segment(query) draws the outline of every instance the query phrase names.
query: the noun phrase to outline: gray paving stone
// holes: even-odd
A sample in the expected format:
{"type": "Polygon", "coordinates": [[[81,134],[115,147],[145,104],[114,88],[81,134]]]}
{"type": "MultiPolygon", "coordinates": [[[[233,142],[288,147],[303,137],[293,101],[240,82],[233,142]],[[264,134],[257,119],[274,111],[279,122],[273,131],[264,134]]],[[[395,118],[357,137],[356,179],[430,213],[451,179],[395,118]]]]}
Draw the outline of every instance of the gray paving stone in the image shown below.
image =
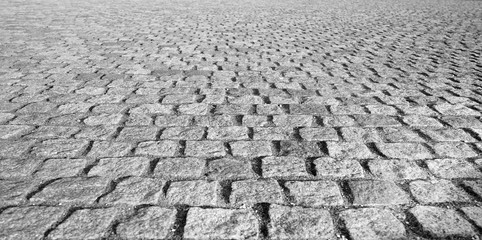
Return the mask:
{"type": "Polygon", "coordinates": [[[439,142],[441,143],[436,143],[432,146],[437,155],[442,158],[467,158],[474,157],[478,156],[477,152],[474,151],[472,147],[471,147],[465,143],[445,142],[439,142]]]}
{"type": "Polygon", "coordinates": [[[115,186],[114,190],[101,198],[99,202],[113,205],[122,204],[134,205],[145,204],[158,204],[163,198],[163,193],[162,189],[166,182],[160,180],[148,178],[131,177],[121,181],[115,186]]]}
{"type": "Polygon", "coordinates": [[[206,172],[206,176],[211,179],[220,180],[239,180],[243,179],[254,178],[255,175],[249,162],[241,160],[226,158],[216,160],[210,161],[209,160],[208,165],[206,172]]]}
{"type": "Polygon", "coordinates": [[[381,205],[387,205],[408,204],[410,201],[409,195],[405,192],[393,182],[389,181],[353,181],[349,183],[354,199],[352,204],[359,205],[370,205],[374,206],[381,205]]]}
{"type": "Polygon", "coordinates": [[[482,208],[480,207],[463,207],[461,209],[465,215],[469,217],[478,227],[482,227],[482,208]]]}
{"type": "Polygon", "coordinates": [[[184,229],[184,238],[189,239],[256,239],[258,235],[258,231],[259,225],[255,215],[250,211],[246,209],[218,209],[214,208],[204,209],[195,207],[189,209],[187,217],[186,225],[184,229]]]}
{"type": "Polygon", "coordinates": [[[15,207],[7,209],[0,214],[0,227],[2,230],[0,233],[0,238],[12,240],[17,239],[39,239],[43,238],[45,232],[55,224],[62,216],[66,214],[67,208],[59,207],[33,206],[31,207],[15,207]]]}
{"type": "Polygon", "coordinates": [[[163,130],[161,135],[160,137],[161,139],[178,140],[201,140],[203,137],[205,131],[204,128],[200,127],[170,127],[163,130]]]}
{"type": "Polygon", "coordinates": [[[150,239],[164,239],[169,235],[173,228],[176,217],[176,209],[163,208],[155,206],[141,208],[134,216],[127,220],[122,222],[116,227],[116,231],[121,237],[129,239],[135,239],[139,238],[150,239]]]}
{"type": "Polygon", "coordinates": [[[293,157],[267,157],[262,160],[262,171],[263,177],[268,178],[293,179],[291,178],[309,178],[310,176],[307,171],[305,161],[303,158],[293,157]]]}
{"type": "MultiPolygon", "coordinates": [[[[299,130],[299,132],[300,136],[307,141],[337,141],[339,140],[337,132],[334,128],[303,128],[299,130]]],[[[284,140],[286,139],[282,139],[280,140],[284,140]]]]}
{"type": "Polygon", "coordinates": [[[148,141],[139,143],[135,151],[137,153],[135,154],[146,155],[164,157],[172,157],[178,155],[179,151],[179,144],[177,141],[165,140],[163,141],[148,141]]]}
{"type": "Polygon", "coordinates": [[[27,180],[0,180],[0,206],[16,205],[24,201],[28,193],[32,192],[35,185],[34,182],[27,180]]]}
{"type": "Polygon", "coordinates": [[[175,182],[171,183],[166,193],[166,199],[169,204],[174,205],[178,205],[201,206],[218,206],[222,204],[220,196],[221,187],[218,182],[210,182],[204,181],[198,180],[200,181],[191,181],[175,182]]]}
{"type": "Polygon", "coordinates": [[[371,172],[377,177],[383,179],[391,180],[414,179],[425,179],[429,177],[429,174],[420,167],[413,161],[407,160],[372,160],[367,163],[371,172]]]}
{"type": "Polygon", "coordinates": [[[376,146],[380,151],[383,154],[389,158],[402,159],[410,159],[414,160],[431,158],[432,156],[431,152],[424,146],[418,143],[377,143],[376,146]]]}
{"type": "Polygon", "coordinates": [[[188,156],[201,157],[222,157],[226,155],[226,153],[225,148],[223,143],[219,141],[187,141],[186,144],[185,154],[188,156]]]}
{"type": "Polygon", "coordinates": [[[360,209],[352,209],[341,212],[340,215],[344,222],[350,234],[353,239],[403,239],[408,238],[403,224],[397,219],[393,213],[389,210],[373,208],[362,208],[360,209]]]}
{"type": "Polygon", "coordinates": [[[417,206],[409,210],[410,212],[416,219],[421,225],[423,231],[428,233],[432,237],[436,238],[459,237],[466,237],[475,236],[476,234],[473,228],[468,221],[464,219],[452,209],[447,209],[430,206],[417,206]]]}
{"type": "Polygon", "coordinates": [[[415,198],[422,203],[432,203],[455,202],[471,202],[472,200],[469,195],[449,181],[445,180],[441,180],[427,181],[418,180],[410,183],[410,190],[415,198]]]}
{"type": "Polygon", "coordinates": [[[120,177],[133,176],[139,176],[146,173],[150,165],[150,159],[143,157],[126,157],[124,158],[106,158],[100,159],[98,163],[89,170],[88,176],[97,176],[116,179],[120,177]]]}
{"type": "Polygon", "coordinates": [[[468,162],[464,160],[450,159],[437,159],[431,160],[426,161],[428,168],[438,177],[451,179],[452,178],[482,178],[482,172],[476,169],[473,165],[468,162]]]}
{"type": "Polygon", "coordinates": [[[334,224],[329,212],[329,211],[321,209],[313,209],[297,207],[288,207],[277,205],[271,205],[269,213],[271,220],[268,226],[268,230],[269,236],[273,239],[334,239],[336,232],[334,224]]]}
{"type": "Polygon", "coordinates": [[[84,209],[75,211],[71,216],[51,232],[49,233],[48,237],[52,239],[98,239],[107,236],[109,229],[109,227],[113,221],[119,213],[118,209],[112,208],[108,208],[104,209],[84,209]]]}
{"type": "Polygon", "coordinates": [[[214,128],[214,127],[208,129],[207,139],[214,140],[247,140],[249,139],[248,134],[248,130],[246,127],[233,126],[231,127],[214,128]]]}
{"type": "Polygon", "coordinates": [[[63,178],[55,181],[49,184],[40,191],[31,197],[29,201],[36,203],[60,203],[64,204],[73,203],[79,203],[84,204],[93,203],[107,188],[108,182],[106,179],[98,178],[63,178]]]}
{"type": "Polygon", "coordinates": [[[186,157],[188,158],[165,158],[158,160],[157,164],[153,173],[155,177],[159,177],[165,179],[172,179],[176,180],[189,179],[201,178],[203,176],[204,170],[206,164],[204,160],[196,158],[186,157]]]}
{"type": "Polygon", "coordinates": [[[329,155],[334,158],[339,159],[362,159],[373,158],[377,156],[372,153],[366,145],[362,143],[356,142],[327,142],[327,146],[329,155]]]}
{"type": "Polygon", "coordinates": [[[34,129],[32,126],[22,125],[0,125],[0,139],[11,139],[20,137],[28,133],[34,129]]]}
{"type": "Polygon", "coordinates": [[[44,157],[60,158],[64,157],[71,158],[80,156],[85,149],[87,148],[88,142],[84,140],[75,140],[68,139],[64,140],[46,140],[37,146],[33,147],[32,152],[33,154],[44,157]]]}
{"type": "Polygon", "coordinates": [[[230,145],[233,156],[246,157],[256,157],[269,156],[273,155],[271,144],[270,142],[264,141],[238,141],[230,143],[230,145]]]}
{"type": "Polygon", "coordinates": [[[16,178],[27,177],[32,174],[38,164],[39,163],[35,160],[31,159],[7,159],[9,158],[0,160],[0,178],[6,179],[11,178],[16,178]]]}
{"type": "Polygon", "coordinates": [[[360,163],[355,160],[346,159],[338,160],[328,157],[321,157],[323,158],[318,158],[313,161],[313,163],[315,166],[317,177],[322,178],[326,177],[341,178],[361,178],[365,177],[365,173],[360,163]]]}
{"type": "Polygon", "coordinates": [[[87,165],[87,159],[48,159],[35,171],[34,176],[35,178],[46,179],[53,179],[78,176],[83,170],[87,165]]]}
{"type": "Polygon", "coordinates": [[[283,203],[282,191],[281,188],[276,181],[272,180],[247,180],[243,181],[239,181],[233,182],[231,188],[233,189],[229,198],[230,203],[236,206],[249,206],[259,202],[274,203],[283,203]]]}
{"type": "Polygon", "coordinates": [[[285,183],[286,188],[289,190],[289,194],[293,197],[294,204],[304,206],[311,207],[334,206],[339,205],[343,205],[344,202],[340,190],[335,182],[331,181],[290,181],[285,183]]]}

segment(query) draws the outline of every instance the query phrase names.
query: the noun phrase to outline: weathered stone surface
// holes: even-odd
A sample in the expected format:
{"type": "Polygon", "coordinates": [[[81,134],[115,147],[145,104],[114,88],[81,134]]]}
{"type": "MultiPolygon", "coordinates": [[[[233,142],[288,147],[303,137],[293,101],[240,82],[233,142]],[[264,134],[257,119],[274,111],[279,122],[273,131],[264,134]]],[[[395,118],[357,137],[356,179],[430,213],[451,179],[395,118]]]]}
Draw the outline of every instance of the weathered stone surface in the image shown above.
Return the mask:
{"type": "Polygon", "coordinates": [[[28,239],[41,239],[46,231],[50,228],[67,212],[67,208],[59,207],[31,206],[33,207],[15,207],[7,209],[0,214],[0,232],[0,238],[3,239],[15,240],[28,239]]]}
{"type": "Polygon", "coordinates": [[[288,207],[276,205],[271,205],[269,212],[271,220],[268,226],[268,230],[269,234],[272,239],[335,239],[335,227],[332,218],[327,210],[317,209],[312,209],[297,207],[288,207]]]}
{"type": "Polygon", "coordinates": [[[411,126],[416,127],[443,127],[443,126],[440,122],[435,119],[431,117],[419,115],[408,115],[403,117],[403,121],[411,126]]]}
{"type": "Polygon", "coordinates": [[[136,154],[153,156],[166,157],[172,157],[178,155],[179,149],[179,143],[176,141],[165,140],[163,141],[151,141],[143,142],[139,143],[136,149],[136,154]]]}
{"type": "Polygon", "coordinates": [[[463,207],[461,209],[465,215],[469,217],[478,227],[482,227],[482,208],[480,207],[463,207]]]}
{"type": "Polygon", "coordinates": [[[253,139],[256,140],[289,140],[293,132],[292,128],[286,127],[265,127],[259,128],[261,127],[255,127],[253,130],[253,139]]]}
{"type": "Polygon", "coordinates": [[[133,145],[130,143],[119,142],[103,141],[95,141],[92,147],[87,156],[92,157],[122,157],[128,155],[133,148],[133,145]]]}
{"type": "Polygon", "coordinates": [[[439,143],[436,143],[432,146],[437,155],[442,158],[466,158],[475,157],[479,155],[470,147],[470,146],[465,143],[443,142],[439,143]]]}
{"type": "Polygon", "coordinates": [[[20,137],[28,133],[34,129],[32,126],[22,125],[0,125],[0,139],[11,139],[20,137]]]}
{"type": "Polygon", "coordinates": [[[33,190],[34,184],[33,182],[26,180],[0,180],[0,206],[8,205],[13,204],[18,204],[23,201],[28,193],[33,190]]]}
{"type": "Polygon", "coordinates": [[[73,134],[76,134],[81,129],[77,127],[73,127],[51,126],[41,126],[34,131],[26,137],[28,138],[43,139],[66,138],[70,138],[73,134]]]}
{"type": "Polygon", "coordinates": [[[329,181],[290,181],[285,183],[285,186],[289,191],[290,196],[293,198],[294,204],[304,206],[311,207],[334,206],[339,205],[343,205],[343,199],[340,190],[335,182],[329,181]]]}
{"type": "Polygon", "coordinates": [[[356,142],[327,142],[327,146],[329,155],[334,158],[339,159],[361,159],[374,158],[375,156],[368,148],[365,144],[356,142]]]}
{"type": "Polygon", "coordinates": [[[0,156],[3,157],[19,157],[27,151],[34,143],[33,141],[14,141],[16,142],[8,141],[0,141],[0,156]]]}
{"type": "Polygon", "coordinates": [[[122,129],[118,137],[117,136],[117,140],[122,141],[138,141],[155,140],[156,138],[157,132],[159,131],[158,128],[154,127],[127,127],[122,129]]]}
{"type": "Polygon", "coordinates": [[[36,160],[30,159],[3,159],[1,160],[0,161],[0,178],[9,179],[7,178],[25,177],[29,176],[34,170],[38,163],[36,160]]]}
{"type": "Polygon", "coordinates": [[[195,207],[190,209],[188,212],[186,224],[184,228],[184,238],[189,239],[257,239],[259,225],[254,213],[247,209],[217,209],[213,208],[205,209],[195,207]]]}
{"type": "Polygon", "coordinates": [[[106,179],[98,178],[67,178],[63,179],[57,180],[49,184],[39,192],[32,196],[30,199],[31,202],[40,203],[82,203],[84,204],[89,203],[93,203],[107,188],[108,182],[106,179]]]}
{"type": "Polygon", "coordinates": [[[256,157],[269,156],[273,155],[271,144],[270,142],[262,141],[239,141],[230,143],[230,144],[233,156],[246,157],[256,157]]]}
{"type": "Polygon", "coordinates": [[[449,181],[445,180],[441,180],[427,181],[418,180],[410,183],[410,190],[415,198],[421,203],[431,203],[454,202],[468,202],[472,201],[469,195],[449,181]]]}
{"type": "Polygon", "coordinates": [[[422,230],[430,235],[431,237],[438,238],[456,237],[457,236],[466,237],[475,236],[476,234],[473,228],[468,221],[464,219],[452,209],[447,209],[429,206],[417,206],[409,210],[410,212],[422,226],[422,230]]]}
{"type": "Polygon", "coordinates": [[[34,154],[45,157],[52,157],[56,158],[63,157],[67,157],[71,158],[79,156],[84,151],[87,146],[88,142],[84,140],[45,140],[40,145],[33,147],[32,152],[34,154]]]}
{"type": "Polygon", "coordinates": [[[420,167],[413,161],[407,160],[372,160],[367,163],[371,172],[377,177],[383,179],[391,180],[412,179],[425,179],[429,177],[429,174],[420,167]]]}
{"type": "Polygon", "coordinates": [[[406,231],[403,225],[394,215],[391,211],[383,209],[369,208],[363,208],[359,209],[355,209],[343,211],[340,215],[344,222],[351,236],[354,240],[373,239],[403,239],[407,238],[406,231]]]}
{"type": "Polygon", "coordinates": [[[338,135],[335,129],[326,127],[324,128],[303,128],[299,130],[299,133],[301,137],[307,141],[338,141],[338,135]]]}
{"type": "Polygon", "coordinates": [[[113,221],[119,213],[118,209],[112,208],[107,208],[103,209],[84,209],[75,211],[75,212],[48,235],[50,239],[97,239],[107,236],[109,229],[109,227],[113,221]]]}
{"type": "Polygon", "coordinates": [[[155,206],[149,207],[141,208],[134,216],[127,220],[122,222],[117,226],[116,231],[122,238],[133,239],[141,238],[144,239],[162,239],[166,238],[171,231],[175,221],[176,217],[176,210],[174,209],[163,208],[155,206]]]}
{"type": "Polygon", "coordinates": [[[437,159],[433,160],[429,160],[425,162],[432,173],[433,172],[438,177],[451,179],[452,178],[482,178],[482,173],[478,170],[470,163],[464,160],[450,159],[437,159]]]}
{"type": "Polygon", "coordinates": [[[161,139],[180,140],[201,140],[203,136],[205,131],[204,128],[200,127],[171,127],[163,130],[161,135],[161,139]]]}
{"type": "Polygon", "coordinates": [[[284,156],[308,157],[318,157],[327,155],[322,151],[320,144],[317,143],[319,142],[310,142],[288,141],[281,141],[280,144],[280,154],[284,156]]]}
{"type": "Polygon", "coordinates": [[[99,141],[100,140],[106,140],[112,137],[116,131],[116,127],[114,126],[96,126],[92,127],[82,128],[75,136],[75,138],[82,139],[95,140],[99,141]]]}
{"type": "Polygon", "coordinates": [[[176,205],[182,205],[184,204],[192,206],[217,206],[222,204],[220,196],[221,187],[218,182],[196,181],[185,181],[181,182],[173,182],[169,187],[166,194],[166,198],[169,204],[176,205]]]}
{"type": "Polygon", "coordinates": [[[249,139],[248,134],[248,129],[245,127],[232,126],[232,127],[209,128],[208,132],[207,139],[214,140],[247,140],[249,139]]]}
{"type": "Polygon", "coordinates": [[[116,178],[128,176],[139,176],[147,172],[150,162],[150,160],[144,157],[126,157],[124,158],[106,158],[100,159],[98,163],[88,172],[88,176],[99,176],[107,178],[116,178]]]}
{"type": "Polygon", "coordinates": [[[222,158],[217,160],[209,161],[206,173],[206,176],[211,179],[220,180],[238,180],[250,178],[254,178],[255,175],[249,162],[235,159],[226,158],[222,158]]]}
{"type": "Polygon", "coordinates": [[[203,157],[221,157],[226,155],[226,153],[225,148],[223,143],[219,141],[187,141],[186,143],[186,147],[185,152],[186,156],[203,157]]]}
{"type": "Polygon", "coordinates": [[[204,160],[196,158],[186,157],[188,158],[164,158],[159,160],[157,164],[153,173],[155,177],[159,177],[165,179],[174,179],[178,180],[185,179],[192,179],[199,178],[203,176],[204,170],[206,164],[204,160]]]}
{"type": "Polygon", "coordinates": [[[277,115],[273,116],[273,122],[276,126],[283,127],[311,127],[313,124],[314,119],[313,116],[307,115],[277,115]]]}
{"type": "Polygon", "coordinates": [[[262,160],[262,172],[264,177],[269,178],[306,178],[310,177],[306,169],[305,159],[294,157],[267,157],[262,160]]]}
{"type": "Polygon", "coordinates": [[[39,169],[35,172],[34,177],[42,179],[53,179],[67,177],[72,177],[76,176],[81,173],[84,168],[86,167],[87,163],[87,159],[48,159],[43,163],[39,169]]]}
{"type": "Polygon", "coordinates": [[[326,157],[321,157],[323,158],[318,158],[313,161],[317,173],[317,177],[323,178],[323,177],[346,178],[361,178],[365,176],[364,171],[360,163],[355,160],[345,159],[347,160],[337,160],[332,158],[326,157]]]}
{"type": "Polygon", "coordinates": [[[408,204],[410,200],[408,194],[405,192],[393,182],[389,181],[353,181],[349,183],[354,199],[352,204],[359,205],[389,205],[404,204],[408,204]]]}
{"type": "Polygon", "coordinates": [[[376,145],[380,152],[389,158],[404,159],[409,159],[413,160],[430,158],[433,156],[430,152],[426,147],[421,144],[417,143],[377,143],[376,145]]]}
{"type": "Polygon", "coordinates": [[[246,180],[244,181],[237,181],[232,183],[232,192],[230,196],[230,203],[236,206],[247,206],[262,202],[271,203],[283,203],[282,192],[280,187],[275,180],[246,180]]]}
{"type": "Polygon", "coordinates": [[[123,115],[121,114],[109,114],[105,113],[107,114],[101,114],[93,116],[91,116],[85,119],[84,122],[85,124],[90,126],[101,125],[114,125],[118,124],[122,121],[123,115]]]}
{"type": "Polygon", "coordinates": [[[127,204],[131,205],[148,204],[157,204],[162,199],[163,195],[162,189],[165,183],[165,182],[160,180],[147,178],[132,177],[121,181],[121,182],[116,185],[114,190],[100,199],[100,203],[115,204],[127,204]]]}

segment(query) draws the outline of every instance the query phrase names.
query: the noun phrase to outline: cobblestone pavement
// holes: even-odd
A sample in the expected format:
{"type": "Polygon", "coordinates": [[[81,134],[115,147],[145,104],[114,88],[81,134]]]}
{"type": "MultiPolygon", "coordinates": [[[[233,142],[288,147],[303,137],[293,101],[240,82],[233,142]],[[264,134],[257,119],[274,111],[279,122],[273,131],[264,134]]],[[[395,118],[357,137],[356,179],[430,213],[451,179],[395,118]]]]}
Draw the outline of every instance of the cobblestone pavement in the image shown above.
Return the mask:
{"type": "Polygon", "coordinates": [[[0,1],[0,239],[375,239],[480,239],[482,230],[482,1],[446,0],[318,0],[245,0],[51,1],[0,1]]]}

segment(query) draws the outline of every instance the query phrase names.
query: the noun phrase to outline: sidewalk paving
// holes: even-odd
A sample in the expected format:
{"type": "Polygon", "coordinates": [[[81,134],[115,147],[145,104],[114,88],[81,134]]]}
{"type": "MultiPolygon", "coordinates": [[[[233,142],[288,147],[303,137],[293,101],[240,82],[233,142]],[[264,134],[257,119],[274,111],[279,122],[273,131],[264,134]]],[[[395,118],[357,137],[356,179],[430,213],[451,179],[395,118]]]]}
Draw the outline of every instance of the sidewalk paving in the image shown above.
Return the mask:
{"type": "Polygon", "coordinates": [[[352,239],[481,239],[482,229],[482,1],[452,0],[319,0],[225,0],[176,0],[116,1],[18,0],[0,2],[0,239],[352,239]]]}

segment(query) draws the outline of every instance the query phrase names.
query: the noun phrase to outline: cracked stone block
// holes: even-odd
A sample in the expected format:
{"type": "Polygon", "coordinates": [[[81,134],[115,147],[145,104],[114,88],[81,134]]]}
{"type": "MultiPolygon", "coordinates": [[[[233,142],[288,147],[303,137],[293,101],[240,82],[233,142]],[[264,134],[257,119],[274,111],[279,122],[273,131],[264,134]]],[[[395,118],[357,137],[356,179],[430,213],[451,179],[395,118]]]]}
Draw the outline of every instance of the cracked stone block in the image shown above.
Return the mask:
{"type": "Polygon", "coordinates": [[[476,169],[472,164],[467,161],[463,160],[451,159],[436,159],[434,160],[430,160],[426,161],[426,163],[431,172],[438,177],[450,179],[453,178],[482,178],[482,172],[476,169]]]}
{"type": "Polygon", "coordinates": [[[34,127],[25,125],[0,125],[0,139],[10,139],[17,138],[29,133],[30,132],[34,129],[34,127]]]}
{"type": "Polygon", "coordinates": [[[130,110],[129,113],[140,114],[151,115],[155,114],[164,115],[171,115],[174,113],[172,105],[163,105],[155,103],[151,104],[143,104],[130,110]]]}
{"type": "Polygon", "coordinates": [[[264,177],[269,178],[309,178],[311,175],[307,173],[306,167],[305,160],[301,158],[293,157],[267,157],[262,160],[262,172],[264,177]]]}
{"type": "Polygon", "coordinates": [[[75,138],[79,139],[98,140],[106,140],[112,137],[116,132],[116,126],[93,126],[95,127],[90,127],[82,128],[75,136],[75,138]]]}
{"type": "Polygon", "coordinates": [[[284,156],[310,157],[316,157],[325,156],[325,154],[321,149],[317,142],[309,142],[287,141],[281,141],[280,144],[280,154],[284,156]]]}
{"type": "Polygon", "coordinates": [[[23,155],[34,143],[33,141],[0,141],[0,156],[3,157],[19,157],[23,155]]]}
{"type": "Polygon", "coordinates": [[[327,147],[329,155],[334,158],[341,159],[362,159],[373,158],[377,156],[372,153],[366,145],[362,143],[356,142],[327,142],[327,147]]]}
{"type": "Polygon", "coordinates": [[[312,126],[314,121],[314,117],[310,115],[274,115],[273,118],[273,122],[276,126],[281,127],[310,127],[312,126]]]}
{"type": "Polygon", "coordinates": [[[107,189],[108,183],[107,179],[97,178],[63,178],[65,179],[60,179],[53,182],[44,187],[41,191],[37,193],[30,198],[30,201],[36,203],[80,203],[84,204],[88,203],[92,203],[107,189]]]}
{"type": "Polygon", "coordinates": [[[119,213],[118,209],[112,208],[103,208],[101,209],[82,209],[76,211],[57,227],[48,235],[49,239],[76,239],[82,240],[85,239],[100,239],[107,236],[110,226],[119,213]]]}
{"type": "Polygon", "coordinates": [[[172,231],[176,218],[176,210],[174,209],[165,208],[154,206],[146,207],[139,209],[137,213],[132,217],[127,220],[123,221],[116,227],[116,231],[121,238],[130,239],[135,239],[139,238],[144,239],[165,239],[172,231]]]}
{"type": "Polygon", "coordinates": [[[0,206],[8,205],[17,204],[21,203],[25,198],[28,193],[33,190],[34,185],[31,181],[23,180],[0,180],[0,206]]]}
{"type": "Polygon", "coordinates": [[[0,162],[0,178],[7,178],[26,177],[30,175],[34,170],[38,163],[36,160],[30,159],[1,159],[0,162]]]}
{"type": "Polygon", "coordinates": [[[350,142],[383,142],[383,140],[379,133],[377,132],[376,128],[371,128],[349,127],[343,127],[340,129],[342,137],[345,141],[350,142]]]}
{"type": "Polygon", "coordinates": [[[466,142],[476,142],[477,140],[473,138],[467,133],[461,129],[422,129],[421,131],[435,141],[440,142],[459,142],[457,141],[466,142]]]}
{"type": "Polygon", "coordinates": [[[393,182],[389,181],[372,181],[364,180],[362,181],[351,181],[349,185],[353,195],[353,204],[358,205],[370,205],[374,206],[381,205],[391,205],[408,204],[410,201],[409,195],[405,192],[393,182]]]}
{"type": "Polygon", "coordinates": [[[317,207],[330,206],[343,205],[343,198],[341,194],[340,190],[335,182],[331,181],[290,181],[285,183],[286,188],[289,190],[289,194],[293,199],[295,205],[299,205],[309,207],[317,207]]]}
{"type": "Polygon", "coordinates": [[[390,210],[373,208],[362,208],[360,209],[352,209],[341,212],[340,215],[344,222],[351,236],[354,240],[375,239],[406,239],[407,237],[406,231],[403,224],[398,220],[390,210]]]}
{"type": "Polygon", "coordinates": [[[349,159],[339,160],[327,157],[321,157],[323,158],[318,158],[313,161],[316,171],[317,175],[316,176],[320,178],[328,177],[341,178],[361,178],[365,177],[365,173],[362,167],[358,161],[349,159]]]}
{"type": "Polygon", "coordinates": [[[405,128],[383,128],[381,132],[387,142],[424,142],[426,141],[415,132],[409,129],[405,128]]]}
{"type": "Polygon", "coordinates": [[[36,155],[45,157],[62,158],[73,158],[81,155],[83,151],[87,148],[88,141],[82,140],[62,139],[57,140],[47,140],[36,146],[32,148],[32,153],[36,155]]]}
{"type": "Polygon", "coordinates": [[[126,127],[122,129],[118,137],[117,136],[117,140],[122,141],[140,141],[151,140],[155,140],[156,138],[157,132],[160,130],[156,127],[142,127],[138,126],[140,127],[126,127]]]}
{"type": "Polygon", "coordinates": [[[155,156],[164,157],[172,157],[178,155],[179,151],[179,143],[176,141],[165,140],[163,141],[151,141],[143,142],[139,143],[139,144],[136,149],[136,154],[155,156]]]}
{"type": "Polygon", "coordinates": [[[104,125],[115,125],[120,124],[123,118],[123,115],[121,114],[98,114],[100,115],[91,116],[85,119],[84,122],[85,124],[89,126],[104,125]]]}
{"type": "Polygon", "coordinates": [[[286,127],[267,127],[259,128],[255,127],[253,130],[253,139],[256,140],[289,140],[293,132],[292,128],[286,127]]]}
{"type": "Polygon", "coordinates": [[[161,127],[177,127],[175,126],[181,127],[185,127],[189,126],[193,118],[192,116],[184,115],[160,115],[162,116],[157,116],[155,121],[155,125],[161,127]]]}
{"type": "Polygon", "coordinates": [[[426,181],[418,180],[410,183],[410,190],[415,198],[421,203],[432,203],[455,202],[472,202],[472,200],[468,194],[461,189],[456,186],[451,182],[447,180],[440,180],[426,181]]]}
{"type": "Polygon", "coordinates": [[[417,221],[421,226],[422,230],[427,233],[434,238],[462,237],[469,237],[477,235],[470,223],[459,215],[455,210],[436,207],[430,206],[417,206],[409,210],[411,214],[415,217],[417,221]]]}
{"type": "Polygon", "coordinates": [[[432,154],[424,145],[417,143],[377,143],[376,146],[380,151],[383,154],[389,158],[402,159],[416,160],[423,159],[432,158],[432,154]]]}
{"type": "Polygon", "coordinates": [[[27,138],[44,139],[65,138],[63,139],[69,138],[73,135],[80,131],[80,128],[76,127],[72,127],[52,126],[41,126],[38,128],[30,134],[26,136],[27,138]]]}
{"type": "Polygon", "coordinates": [[[222,200],[220,199],[221,187],[218,182],[211,182],[199,180],[200,181],[191,181],[175,182],[171,183],[167,191],[166,196],[167,202],[172,205],[179,205],[202,206],[217,206],[222,204],[222,200]]]}
{"type": "Polygon", "coordinates": [[[76,176],[81,173],[83,169],[87,166],[87,159],[72,159],[68,158],[66,159],[49,159],[44,162],[41,166],[34,174],[34,178],[47,179],[52,179],[68,177],[72,177],[76,176]]]}
{"type": "Polygon", "coordinates": [[[271,143],[267,141],[239,141],[230,143],[230,144],[233,156],[237,157],[256,157],[269,156],[273,155],[272,149],[271,147],[271,143]]]}
{"type": "Polygon", "coordinates": [[[372,160],[367,163],[371,172],[378,178],[389,180],[414,179],[425,179],[429,177],[428,173],[426,172],[413,161],[407,160],[372,160]]]}
{"type": "Polygon", "coordinates": [[[283,203],[283,194],[281,188],[275,180],[247,180],[241,181],[233,182],[231,187],[232,191],[229,202],[235,206],[248,206],[253,205],[257,203],[283,203]]]}
{"type": "Polygon", "coordinates": [[[123,158],[105,158],[101,159],[94,167],[92,167],[88,173],[88,176],[99,176],[109,178],[116,178],[128,176],[139,176],[145,173],[149,167],[150,163],[150,159],[143,157],[125,157],[123,158]]]}
{"type": "Polygon", "coordinates": [[[480,207],[463,207],[461,209],[467,217],[473,221],[478,227],[482,227],[482,208],[480,207]]]}
{"type": "Polygon", "coordinates": [[[121,181],[116,185],[114,190],[101,198],[99,203],[116,204],[127,204],[131,205],[148,204],[158,204],[163,197],[162,189],[165,183],[165,182],[160,180],[148,178],[131,177],[121,181]]]}
{"type": "Polygon", "coordinates": [[[160,159],[155,168],[154,173],[153,173],[155,177],[159,177],[165,179],[177,179],[175,180],[188,179],[201,178],[204,172],[205,160],[200,159],[196,158],[192,158],[186,157],[188,158],[166,158],[160,159]]]}
{"type": "Polygon", "coordinates": [[[28,239],[42,239],[46,231],[50,229],[56,222],[60,220],[62,216],[66,213],[67,209],[62,207],[31,206],[33,207],[15,207],[4,210],[0,215],[0,230],[0,238],[3,239],[15,240],[28,239]]]}
{"type": "Polygon", "coordinates": [[[256,217],[254,213],[247,209],[214,209],[212,208],[206,209],[194,207],[189,209],[187,216],[186,224],[184,230],[184,238],[189,239],[257,239],[259,225],[256,217]]]}
{"type": "Polygon", "coordinates": [[[89,157],[122,157],[128,155],[131,151],[133,147],[131,143],[116,142],[104,141],[95,141],[91,149],[88,154],[89,157]]]}
{"type": "Polygon", "coordinates": [[[182,140],[199,140],[203,138],[204,132],[204,128],[200,127],[170,127],[162,131],[161,139],[182,140]]]}
{"type": "Polygon", "coordinates": [[[443,127],[443,124],[431,117],[419,115],[406,115],[408,116],[403,116],[403,120],[404,122],[412,127],[437,127],[435,128],[443,127]]]}
{"type": "Polygon", "coordinates": [[[209,114],[211,110],[211,106],[209,104],[201,103],[194,103],[190,104],[180,105],[178,108],[178,112],[182,115],[207,115],[209,114]]]}
{"type": "Polygon", "coordinates": [[[211,179],[218,180],[239,180],[243,179],[254,178],[255,175],[249,162],[235,159],[225,158],[214,160],[208,162],[208,168],[207,166],[206,176],[211,179]]]}
{"type": "Polygon", "coordinates": [[[248,134],[248,130],[246,127],[236,126],[233,126],[229,127],[217,127],[209,128],[208,130],[207,139],[214,140],[247,140],[249,139],[248,134]]]}
{"type": "Polygon", "coordinates": [[[201,157],[222,157],[226,155],[226,151],[223,142],[219,141],[187,141],[186,144],[185,154],[188,156],[201,157]]]}
{"type": "Polygon", "coordinates": [[[338,141],[339,139],[337,132],[334,128],[324,127],[320,128],[301,128],[299,131],[300,136],[307,141],[338,141]]]}
{"type": "Polygon", "coordinates": [[[478,155],[470,146],[465,143],[445,142],[441,142],[443,143],[436,143],[432,146],[437,155],[442,158],[466,158],[477,157],[478,155]]]}
{"type": "Polygon", "coordinates": [[[273,239],[335,239],[336,230],[331,216],[329,211],[321,209],[313,209],[297,207],[289,207],[277,205],[271,205],[269,213],[271,220],[268,227],[269,236],[273,239]]]}

